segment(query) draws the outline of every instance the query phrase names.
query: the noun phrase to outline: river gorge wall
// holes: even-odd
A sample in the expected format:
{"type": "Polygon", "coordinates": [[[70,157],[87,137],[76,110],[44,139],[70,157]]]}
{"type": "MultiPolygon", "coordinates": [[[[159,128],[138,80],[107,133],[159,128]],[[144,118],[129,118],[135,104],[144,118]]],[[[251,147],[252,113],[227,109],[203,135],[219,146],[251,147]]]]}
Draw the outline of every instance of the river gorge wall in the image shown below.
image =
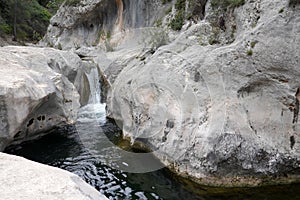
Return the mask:
{"type": "MultiPolygon", "coordinates": [[[[75,6],[63,5],[53,18],[41,45],[63,49],[66,54],[74,56],[69,61],[88,62],[88,64],[68,64],[69,67],[78,66],[74,71],[93,65],[97,66],[105,79],[108,91],[106,95],[107,111],[108,116],[115,119],[123,131],[124,137],[146,144],[163,163],[177,173],[202,184],[218,186],[255,186],[269,184],[299,182],[300,157],[299,126],[298,118],[299,110],[299,83],[300,8],[299,3],[287,0],[249,0],[237,5],[218,5],[214,0],[202,1],[144,1],[129,1],[84,0],[75,6]],[[180,31],[171,29],[173,20],[182,13],[185,17],[180,31]]],[[[60,109],[66,121],[76,119],[76,109],[87,101],[84,93],[90,89],[74,83],[75,71],[73,75],[64,74],[65,91],[72,94],[72,101],[66,101],[62,95],[57,96],[60,109]],[[68,102],[74,104],[73,111],[68,110],[68,102]]],[[[14,127],[26,126],[30,122],[30,118],[24,118],[14,127]]],[[[10,133],[10,138],[17,134],[17,128],[7,130],[7,125],[4,133],[10,133]]],[[[53,79],[48,93],[57,94],[53,79]]],[[[58,54],[63,51],[50,49],[46,51],[54,51],[58,54]]],[[[78,84],[88,78],[79,78],[78,84]]],[[[63,69],[60,74],[67,73],[63,69]]],[[[45,64],[46,70],[50,64],[45,64]]]]}

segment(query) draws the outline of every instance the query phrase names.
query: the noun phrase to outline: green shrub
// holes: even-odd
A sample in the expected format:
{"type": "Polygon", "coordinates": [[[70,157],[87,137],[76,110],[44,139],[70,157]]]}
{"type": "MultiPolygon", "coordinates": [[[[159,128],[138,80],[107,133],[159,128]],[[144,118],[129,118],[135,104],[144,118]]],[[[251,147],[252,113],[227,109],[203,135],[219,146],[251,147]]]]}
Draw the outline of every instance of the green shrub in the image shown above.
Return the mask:
{"type": "Polygon", "coordinates": [[[169,25],[170,26],[172,30],[178,31],[181,30],[182,27],[184,23],[184,16],[183,12],[177,12],[177,13],[174,19],[172,19],[169,25]]]}
{"type": "Polygon", "coordinates": [[[65,0],[49,0],[51,1],[47,1],[45,6],[44,4],[43,6],[48,9],[49,13],[50,12],[53,16],[59,8],[60,6],[65,0]]]}
{"type": "Polygon", "coordinates": [[[157,27],[161,27],[162,25],[162,19],[157,19],[155,22],[155,26],[157,27]]]}
{"type": "Polygon", "coordinates": [[[238,7],[244,4],[245,2],[245,0],[212,0],[211,2],[211,6],[214,8],[221,8],[226,9],[228,7],[238,7]]]}
{"type": "Polygon", "coordinates": [[[58,43],[57,49],[58,48],[60,50],[62,50],[62,46],[61,43],[58,43]]]}
{"type": "Polygon", "coordinates": [[[80,2],[82,0],[66,0],[65,3],[65,5],[72,6],[77,6],[80,2]]]}
{"type": "Polygon", "coordinates": [[[251,49],[247,51],[247,55],[250,56],[254,55],[253,54],[253,51],[251,49]]]}
{"type": "Polygon", "coordinates": [[[242,6],[245,2],[245,0],[227,0],[227,1],[231,7],[237,7],[242,6]]]}
{"type": "Polygon", "coordinates": [[[250,43],[250,47],[253,48],[254,48],[257,42],[258,41],[253,41],[250,43]]]}
{"type": "Polygon", "coordinates": [[[49,24],[50,19],[52,15],[47,8],[41,5],[46,5],[50,2],[56,2],[58,7],[60,0],[27,0],[0,0],[0,32],[3,34],[12,34],[14,40],[18,40],[20,41],[25,40],[33,42],[40,40],[45,33],[49,24]],[[13,32],[14,28],[16,29],[16,33],[13,32]]]}
{"type": "Polygon", "coordinates": [[[185,0],[177,0],[175,4],[175,9],[179,11],[185,10],[185,0]]]}
{"type": "Polygon", "coordinates": [[[177,31],[181,30],[182,27],[184,23],[185,17],[185,0],[177,0],[175,4],[176,14],[174,18],[170,21],[169,25],[171,28],[173,30],[177,31]]]}
{"type": "Polygon", "coordinates": [[[106,38],[108,40],[112,39],[111,38],[111,32],[109,31],[107,31],[106,38]]]}
{"type": "Polygon", "coordinates": [[[51,16],[52,16],[50,12],[45,8],[35,1],[30,1],[32,2],[23,5],[24,7],[24,17],[25,19],[23,23],[22,20],[24,19],[19,19],[19,30],[20,32],[20,29],[24,31],[25,35],[24,33],[23,39],[28,40],[32,40],[37,41],[42,37],[40,36],[44,35],[47,29],[51,16]]]}
{"type": "Polygon", "coordinates": [[[11,34],[12,31],[12,27],[4,22],[2,23],[0,23],[0,33],[9,34],[11,34]]]}

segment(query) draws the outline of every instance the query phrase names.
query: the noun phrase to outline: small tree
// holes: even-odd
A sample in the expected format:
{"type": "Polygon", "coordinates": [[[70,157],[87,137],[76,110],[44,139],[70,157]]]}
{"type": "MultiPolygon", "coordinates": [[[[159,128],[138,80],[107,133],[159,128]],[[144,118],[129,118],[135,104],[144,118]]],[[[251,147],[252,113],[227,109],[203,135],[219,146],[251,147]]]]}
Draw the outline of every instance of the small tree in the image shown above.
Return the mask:
{"type": "Polygon", "coordinates": [[[13,40],[25,40],[36,41],[40,40],[45,33],[47,29],[50,19],[52,15],[49,11],[50,9],[53,14],[59,6],[64,0],[0,0],[0,33],[10,34],[13,36],[13,40]]]}

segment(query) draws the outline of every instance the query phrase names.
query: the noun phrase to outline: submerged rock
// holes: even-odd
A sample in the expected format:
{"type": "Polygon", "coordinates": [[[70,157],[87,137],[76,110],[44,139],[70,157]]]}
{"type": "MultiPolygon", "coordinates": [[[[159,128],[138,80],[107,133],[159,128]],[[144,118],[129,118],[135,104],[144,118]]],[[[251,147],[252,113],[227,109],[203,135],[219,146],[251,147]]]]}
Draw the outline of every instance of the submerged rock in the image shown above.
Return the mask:
{"type": "Polygon", "coordinates": [[[86,183],[76,175],[61,169],[41,164],[16,156],[0,153],[0,184],[1,198],[8,200],[12,199],[13,200],[19,199],[26,200],[37,199],[66,200],[103,200],[108,199],[91,186],[86,183]]]}

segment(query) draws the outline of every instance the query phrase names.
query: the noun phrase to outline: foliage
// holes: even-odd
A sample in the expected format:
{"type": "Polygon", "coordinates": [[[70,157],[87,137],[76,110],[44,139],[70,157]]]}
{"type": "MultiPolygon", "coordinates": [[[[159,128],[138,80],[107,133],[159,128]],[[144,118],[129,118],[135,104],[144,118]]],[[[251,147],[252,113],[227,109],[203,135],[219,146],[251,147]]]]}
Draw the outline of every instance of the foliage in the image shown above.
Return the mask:
{"type": "Polygon", "coordinates": [[[1,21],[0,24],[0,35],[7,34],[11,33],[12,29],[12,27],[6,23],[1,21]]]}
{"type": "Polygon", "coordinates": [[[155,26],[157,27],[161,27],[162,25],[162,19],[157,19],[155,22],[155,26]]]}
{"type": "Polygon", "coordinates": [[[50,19],[59,7],[64,0],[0,0],[0,34],[13,35],[14,40],[29,41],[36,41],[40,40],[45,33],[49,24],[50,19]]]}
{"type": "Polygon", "coordinates": [[[175,18],[172,19],[169,25],[170,25],[171,29],[178,31],[181,30],[182,27],[184,23],[184,16],[183,12],[179,11],[181,12],[177,12],[175,18]]]}
{"type": "Polygon", "coordinates": [[[254,48],[257,42],[258,41],[253,41],[250,43],[250,47],[253,48],[254,48]]]}
{"type": "Polygon", "coordinates": [[[58,43],[57,49],[58,48],[60,50],[62,50],[62,46],[61,43],[58,43]]]}
{"type": "Polygon", "coordinates": [[[177,0],[175,4],[176,14],[174,18],[170,21],[169,25],[173,30],[177,31],[181,30],[182,27],[184,23],[185,17],[185,0],[177,0]]]}
{"type": "Polygon", "coordinates": [[[185,0],[177,0],[175,4],[175,9],[179,11],[186,9],[185,8],[185,0]]]}
{"type": "Polygon", "coordinates": [[[221,8],[226,9],[228,7],[238,7],[244,4],[245,2],[245,0],[212,0],[211,2],[211,6],[214,8],[221,8]]]}
{"type": "Polygon", "coordinates": [[[247,51],[247,55],[250,56],[254,55],[253,54],[253,50],[251,49],[247,51]]]}
{"type": "Polygon", "coordinates": [[[111,38],[111,32],[109,31],[108,30],[106,36],[107,40],[110,40],[111,38]]]}
{"type": "Polygon", "coordinates": [[[48,9],[49,13],[50,12],[53,16],[59,8],[60,6],[65,0],[43,0],[47,3],[45,4],[40,4],[43,6],[48,9]]]}
{"type": "Polygon", "coordinates": [[[190,19],[196,20],[203,17],[202,15],[203,9],[204,9],[202,4],[204,4],[199,0],[176,0],[174,7],[175,7],[176,12],[174,18],[170,21],[169,25],[173,30],[177,31],[181,30],[182,26],[184,25],[184,21],[187,20],[192,20],[190,19]]]}
{"type": "Polygon", "coordinates": [[[247,50],[247,54],[248,56],[252,56],[253,54],[253,49],[257,43],[257,41],[251,41],[250,44],[250,49],[247,50]]]}
{"type": "Polygon", "coordinates": [[[79,4],[81,0],[66,0],[65,3],[65,5],[73,6],[77,6],[79,4]]]}
{"type": "Polygon", "coordinates": [[[227,2],[228,2],[230,6],[235,7],[237,7],[242,6],[245,2],[245,0],[227,0],[227,2]]]}

